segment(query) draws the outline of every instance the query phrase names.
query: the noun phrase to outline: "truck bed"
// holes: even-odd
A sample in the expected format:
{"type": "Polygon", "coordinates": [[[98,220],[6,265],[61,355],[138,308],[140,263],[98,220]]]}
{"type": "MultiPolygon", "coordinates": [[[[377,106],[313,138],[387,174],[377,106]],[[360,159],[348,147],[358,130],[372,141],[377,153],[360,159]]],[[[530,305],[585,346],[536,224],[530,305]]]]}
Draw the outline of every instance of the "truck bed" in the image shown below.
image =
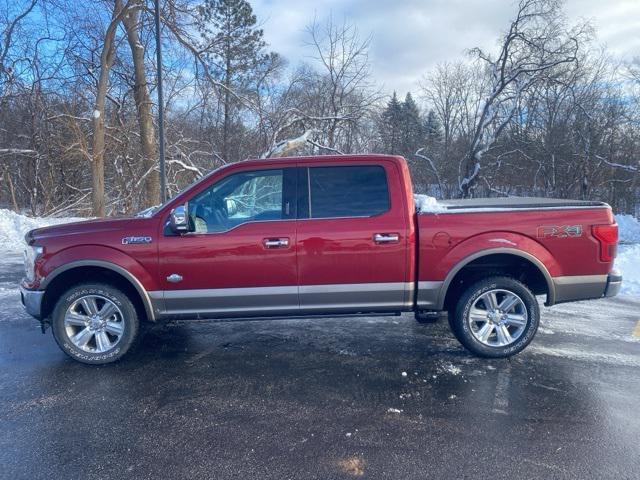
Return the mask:
{"type": "MultiPolygon", "coordinates": [[[[418,273],[419,287],[418,304],[421,299],[425,308],[434,305],[441,308],[442,297],[437,299],[427,293],[429,287],[439,291],[442,282],[446,285],[457,266],[481,252],[483,256],[487,252],[497,255],[520,255],[525,251],[524,258],[543,265],[548,282],[554,285],[555,294],[548,300],[548,304],[580,298],[596,298],[604,292],[607,276],[611,268],[611,262],[599,261],[600,244],[591,231],[592,225],[608,225],[614,222],[610,207],[602,202],[520,197],[439,201],[436,207],[417,214],[418,240],[418,273]],[[579,284],[581,290],[565,286],[579,284]]],[[[485,270],[491,269],[492,265],[485,265],[485,270]]]]}

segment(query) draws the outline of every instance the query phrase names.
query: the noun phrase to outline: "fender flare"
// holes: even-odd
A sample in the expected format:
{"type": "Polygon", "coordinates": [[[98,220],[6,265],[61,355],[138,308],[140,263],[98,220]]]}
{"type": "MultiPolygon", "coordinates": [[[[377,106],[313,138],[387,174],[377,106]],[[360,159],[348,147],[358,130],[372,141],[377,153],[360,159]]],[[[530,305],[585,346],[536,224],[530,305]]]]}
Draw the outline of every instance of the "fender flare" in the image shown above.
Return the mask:
{"type": "Polygon", "coordinates": [[[155,322],[156,320],[152,303],[147,291],[138,279],[128,271],[119,265],[109,262],[101,260],[80,260],[67,263],[55,269],[40,283],[40,288],[45,291],[47,287],[56,277],[65,272],[80,267],[99,267],[107,269],[119,274],[125,278],[135,289],[139,295],[142,301],[148,319],[155,322]]]}
{"type": "Polygon", "coordinates": [[[555,285],[552,277],[545,265],[539,259],[532,255],[519,249],[502,247],[487,249],[476,252],[464,258],[453,267],[447,275],[441,287],[438,295],[437,308],[441,310],[444,306],[445,299],[450,285],[457,273],[470,263],[478,259],[489,255],[498,254],[505,254],[517,256],[527,260],[536,266],[545,279],[547,286],[547,298],[545,305],[550,306],[554,304],[556,295],[555,290],[555,285]]]}

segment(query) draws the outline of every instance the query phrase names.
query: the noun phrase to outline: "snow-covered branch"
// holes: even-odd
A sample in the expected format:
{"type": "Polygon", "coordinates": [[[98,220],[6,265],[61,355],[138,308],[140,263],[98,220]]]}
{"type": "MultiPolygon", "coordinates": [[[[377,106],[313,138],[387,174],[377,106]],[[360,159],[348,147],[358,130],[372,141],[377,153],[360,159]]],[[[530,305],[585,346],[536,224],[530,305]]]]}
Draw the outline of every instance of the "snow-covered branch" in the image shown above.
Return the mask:
{"type": "Polygon", "coordinates": [[[640,172],[640,168],[636,167],[636,166],[620,164],[615,162],[610,161],[604,157],[603,157],[599,155],[595,155],[596,158],[602,161],[606,164],[612,167],[618,168],[623,170],[631,172],[636,172],[634,173],[640,172]]]}
{"type": "Polygon", "coordinates": [[[5,149],[0,149],[0,155],[18,155],[33,156],[37,156],[38,152],[34,150],[30,149],[8,148],[3,148],[5,149]]]}
{"type": "Polygon", "coordinates": [[[303,147],[309,141],[309,137],[313,134],[313,129],[308,129],[300,136],[283,140],[276,143],[266,152],[260,158],[270,158],[286,156],[292,152],[303,147]]]}

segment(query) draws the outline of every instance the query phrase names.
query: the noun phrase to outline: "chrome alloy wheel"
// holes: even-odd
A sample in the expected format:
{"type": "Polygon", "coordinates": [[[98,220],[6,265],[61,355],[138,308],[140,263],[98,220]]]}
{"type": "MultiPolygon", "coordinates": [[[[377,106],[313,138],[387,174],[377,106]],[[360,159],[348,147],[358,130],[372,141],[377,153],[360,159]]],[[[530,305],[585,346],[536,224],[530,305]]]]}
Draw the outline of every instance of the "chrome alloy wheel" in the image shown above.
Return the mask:
{"type": "Polygon", "coordinates": [[[104,296],[96,295],[86,295],[75,300],[68,308],[64,317],[64,325],[66,334],[71,342],[78,348],[86,352],[95,353],[104,353],[114,348],[122,338],[125,327],[125,321],[122,312],[114,302],[104,296]]]}
{"type": "Polygon", "coordinates": [[[528,316],[525,304],[521,298],[511,291],[500,289],[496,289],[485,292],[477,298],[469,310],[467,319],[472,335],[482,344],[492,347],[505,347],[517,341],[522,335],[527,325],[528,316]]]}

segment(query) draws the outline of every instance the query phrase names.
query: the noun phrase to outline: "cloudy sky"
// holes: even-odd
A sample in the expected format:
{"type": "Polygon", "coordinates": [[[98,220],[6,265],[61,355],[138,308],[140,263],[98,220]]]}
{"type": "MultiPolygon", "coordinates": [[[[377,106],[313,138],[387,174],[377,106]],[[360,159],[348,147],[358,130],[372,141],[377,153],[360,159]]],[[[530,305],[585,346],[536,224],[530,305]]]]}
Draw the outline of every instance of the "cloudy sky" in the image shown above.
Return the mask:
{"type": "MultiPolygon", "coordinates": [[[[292,64],[309,59],[310,51],[304,46],[306,35],[303,29],[317,16],[320,20],[331,12],[336,20],[344,18],[356,24],[362,36],[372,35],[370,56],[375,79],[384,83],[384,90],[388,92],[395,90],[401,95],[410,90],[415,91],[422,75],[439,62],[460,58],[465,49],[475,46],[492,48],[501,32],[505,30],[515,12],[514,0],[250,0],[265,32],[265,38],[273,50],[283,54],[292,64]]],[[[598,30],[598,41],[606,45],[611,53],[625,59],[640,55],[640,0],[567,0],[565,10],[570,23],[585,19],[590,20],[598,30]]]]}

